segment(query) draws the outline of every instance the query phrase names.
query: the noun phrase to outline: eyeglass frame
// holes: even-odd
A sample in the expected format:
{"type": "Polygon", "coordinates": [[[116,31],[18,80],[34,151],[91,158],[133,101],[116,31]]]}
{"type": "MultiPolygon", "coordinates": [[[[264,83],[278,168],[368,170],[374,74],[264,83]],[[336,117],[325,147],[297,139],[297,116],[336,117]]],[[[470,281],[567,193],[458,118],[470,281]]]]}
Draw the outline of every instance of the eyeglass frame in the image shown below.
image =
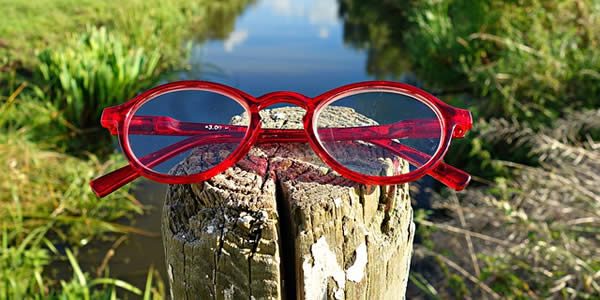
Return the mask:
{"type": "Polygon", "coordinates": [[[256,143],[308,142],[316,155],[332,169],[344,177],[359,183],[381,185],[398,184],[415,181],[426,175],[430,175],[452,189],[461,190],[470,182],[471,176],[467,173],[443,162],[443,158],[447,152],[453,138],[462,138],[472,127],[472,116],[468,110],[454,107],[419,88],[403,83],[388,81],[366,81],[350,84],[335,88],[313,98],[295,92],[285,91],[271,92],[257,98],[233,87],[213,82],[193,80],[166,83],[141,93],[125,103],[105,108],[101,117],[101,125],[109,130],[113,135],[117,135],[124,154],[129,161],[128,165],[90,181],[91,187],[98,197],[103,197],[141,176],[158,182],[170,184],[189,184],[205,181],[224,171],[242,159],[256,143]],[[377,176],[362,174],[345,167],[329,154],[317,136],[316,121],[322,108],[335,101],[353,94],[371,91],[393,92],[413,98],[428,106],[436,115],[441,125],[440,140],[437,150],[423,165],[408,173],[391,176],[377,176]],[[222,161],[209,169],[193,175],[177,176],[156,172],[141,162],[134,153],[129,142],[129,128],[136,111],[144,104],[164,94],[186,90],[197,90],[218,93],[239,103],[248,112],[249,120],[246,131],[238,146],[222,161]],[[303,129],[262,129],[261,124],[260,111],[274,104],[289,103],[303,108],[306,112],[303,118],[303,126],[304,136],[290,137],[290,133],[303,129]]]}

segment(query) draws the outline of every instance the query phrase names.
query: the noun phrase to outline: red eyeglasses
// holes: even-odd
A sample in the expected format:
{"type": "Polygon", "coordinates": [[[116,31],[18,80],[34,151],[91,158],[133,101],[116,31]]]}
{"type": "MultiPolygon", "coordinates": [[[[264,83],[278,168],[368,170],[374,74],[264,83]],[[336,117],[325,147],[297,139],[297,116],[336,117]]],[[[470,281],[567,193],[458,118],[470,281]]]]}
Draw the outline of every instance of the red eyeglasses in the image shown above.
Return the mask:
{"type": "Polygon", "coordinates": [[[455,190],[462,190],[470,180],[470,175],[441,161],[453,138],[462,138],[472,126],[472,118],[469,111],[452,107],[426,92],[410,85],[386,81],[367,81],[339,87],[313,98],[292,92],[273,92],[257,98],[229,86],[203,81],[181,81],[162,85],[147,91],[123,104],[104,109],[100,123],[114,135],[118,134],[120,143],[130,164],[93,180],[90,186],[99,197],[103,197],[141,176],[163,183],[174,184],[187,184],[205,181],[232,166],[249,152],[250,148],[257,143],[309,143],[316,154],[337,173],[356,182],[381,185],[398,184],[417,180],[427,174],[455,190]],[[274,104],[282,102],[294,104],[304,109],[303,129],[262,129],[259,111],[274,104]],[[186,175],[176,175],[171,170],[181,164],[186,164],[186,175]],[[408,165],[397,162],[407,161],[408,165]]]}

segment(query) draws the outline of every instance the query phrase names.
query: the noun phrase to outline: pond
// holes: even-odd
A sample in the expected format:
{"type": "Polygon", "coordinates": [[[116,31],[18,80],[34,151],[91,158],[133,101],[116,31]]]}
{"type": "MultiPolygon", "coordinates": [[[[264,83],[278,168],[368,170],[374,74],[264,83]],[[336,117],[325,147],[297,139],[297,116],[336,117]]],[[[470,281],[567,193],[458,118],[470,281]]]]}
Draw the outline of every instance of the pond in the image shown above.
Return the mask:
{"type": "MultiPolygon", "coordinates": [[[[420,86],[402,53],[402,45],[392,43],[396,28],[386,28],[397,23],[396,16],[388,16],[379,10],[375,2],[363,1],[309,0],[296,1],[287,0],[262,0],[251,4],[237,18],[232,32],[223,40],[212,40],[191,44],[190,69],[169,75],[167,81],[186,79],[201,79],[227,84],[257,96],[273,91],[290,90],[310,96],[315,96],[330,89],[353,82],[376,79],[392,79],[420,86]],[[374,36],[368,28],[372,22],[358,18],[356,12],[369,16],[362,8],[374,9],[373,14],[389,19],[381,26],[384,36],[374,36]]],[[[128,242],[120,245],[110,263],[111,274],[140,286],[143,285],[148,266],[153,265],[160,270],[165,280],[163,248],[160,237],[160,219],[166,186],[143,180],[137,187],[135,193],[141,202],[154,208],[136,220],[133,225],[158,234],[153,237],[131,235],[128,242]]],[[[426,196],[419,195],[419,201],[426,204],[426,196]]]]}

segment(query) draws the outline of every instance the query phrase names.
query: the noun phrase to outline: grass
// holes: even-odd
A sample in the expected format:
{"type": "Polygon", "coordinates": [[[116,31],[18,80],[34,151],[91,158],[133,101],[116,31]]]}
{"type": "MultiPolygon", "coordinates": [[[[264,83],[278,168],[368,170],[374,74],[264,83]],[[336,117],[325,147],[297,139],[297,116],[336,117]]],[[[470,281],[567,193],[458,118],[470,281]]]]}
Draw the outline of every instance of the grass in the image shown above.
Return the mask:
{"type": "Polygon", "coordinates": [[[600,42],[600,7],[593,1],[525,2],[483,1],[475,5],[468,1],[420,1],[415,4],[410,18],[413,25],[404,39],[412,41],[407,51],[412,52],[417,73],[433,85],[447,87],[455,82],[464,82],[467,91],[475,98],[471,103],[480,119],[476,135],[465,141],[454,155],[471,148],[469,160],[476,162],[467,168],[487,177],[489,184],[480,188],[473,187],[458,196],[459,201],[447,201],[454,197],[446,194],[437,199],[438,208],[449,212],[452,218],[447,220],[423,219],[420,224],[438,229],[431,235],[425,257],[438,259],[441,276],[430,283],[443,295],[457,297],[478,297],[522,299],[547,298],[591,299],[599,296],[600,256],[598,252],[598,190],[594,183],[598,181],[598,111],[592,110],[600,105],[599,90],[600,51],[597,46],[600,42]],[[482,172],[486,164],[498,167],[494,172],[482,172]]]}
{"type": "MultiPolygon", "coordinates": [[[[600,296],[600,229],[600,189],[597,184],[600,180],[600,137],[600,110],[573,112],[557,122],[554,127],[535,132],[522,124],[499,119],[491,121],[494,129],[483,133],[489,139],[504,139],[511,138],[513,147],[529,146],[539,159],[540,167],[535,167],[503,161],[513,172],[513,180],[503,180],[490,187],[472,188],[460,194],[438,196],[435,202],[438,209],[447,210],[453,217],[441,222],[431,222],[420,217],[418,224],[436,229],[429,237],[433,243],[429,243],[429,257],[443,255],[445,265],[454,264],[462,266],[466,273],[458,273],[465,283],[470,286],[468,296],[477,298],[481,296],[524,299],[543,298],[592,299],[600,296]]],[[[434,286],[441,287],[451,294],[450,275],[438,280],[434,286]]]]}
{"type": "MultiPolygon", "coordinates": [[[[455,0],[385,1],[343,0],[342,7],[346,23],[345,40],[355,47],[368,50],[367,71],[378,78],[405,79],[406,74],[414,73],[425,88],[438,94],[445,100],[456,105],[469,108],[477,119],[500,117],[525,122],[534,129],[548,126],[556,119],[573,110],[594,108],[600,105],[600,59],[600,6],[596,0],[535,1],[503,1],[497,0],[479,1],[455,0]]],[[[534,163],[523,150],[506,151],[502,145],[494,145],[472,134],[462,141],[456,141],[449,156],[449,163],[461,165],[481,177],[508,176],[507,170],[497,163],[493,158],[508,159],[522,163],[534,163]]],[[[476,124],[476,132],[482,125],[476,124]]]]}
{"type": "Polygon", "coordinates": [[[21,82],[11,93],[4,97],[0,96],[2,103],[0,106],[0,128],[7,133],[12,132],[29,141],[44,144],[57,151],[65,149],[65,145],[71,142],[73,137],[75,137],[78,130],[73,124],[69,123],[55,106],[48,101],[42,101],[33,94],[36,87],[26,82],[21,82]]]}
{"type": "Polygon", "coordinates": [[[6,130],[0,133],[0,164],[3,170],[0,174],[0,227],[2,244],[0,248],[0,299],[115,299],[126,292],[149,299],[162,299],[164,295],[161,279],[152,279],[155,271],[149,270],[147,283],[144,292],[122,280],[111,278],[107,272],[102,277],[92,277],[83,273],[71,249],[76,252],[94,239],[108,239],[107,235],[136,234],[148,234],[142,230],[125,225],[121,222],[143,212],[144,207],[130,195],[128,186],[100,201],[89,188],[88,183],[92,178],[125,163],[121,155],[113,154],[101,163],[95,155],[88,153],[86,158],[78,158],[56,151],[53,142],[60,139],[64,132],[53,125],[60,122],[61,116],[51,104],[20,97],[17,90],[0,108],[0,127],[6,130]],[[47,275],[56,261],[66,260],[74,273],[71,279],[57,280],[47,275]],[[61,249],[68,247],[65,253],[58,251],[56,245],[61,249]],[[31,138],[40,139],[34,143],[31,138]]]}
{"type": "Polygon", "coordinates": [[[43,283],[42,274],[44,267],[50,263],[50,256],[47,250],[41,248],[44,228],[40,228],[36,231],[32,232],[18,244],[13,243],[15,236],[16,230],[9,233],[5,227],[2,234],[2,245],[0,249],[0,298],[5,299],[22,299],[28,294],[32,293],[36,290],[42,290],[43,283]]]}
{"type": "Polygon", "coordinates": [[[24,139],[15,133],[0,134],[0,161],[3,165],[4,172],[0,173],[0,217],[2,225],[11,226],[17,212],[21,217],[23,228],[34,228],[46,224],[53,224],[52,231],[63,239],[75,243],[90,239],[104,232],[118,232],[129,231],[126,227],[112,222],[124,217],[142,213],[142,206],[128,192],[127,188],[118,191],[113,197],[99,201],[89,188],[88,183],[92,178],[123,163],[123,159],[115,156],[101,164],[93,155],[87,161],[49,150],[44,150],[38,145],[24,139]]]}
{"type": "Polygon", "coordinates": [[[547,124],[570,110],[598,107],[600,99],[589,95],[600,95],[600,57],[598,47],[600,43],[600,6],[597,1],[589,0],[543,1],[531,0],[515,2],[511,1],[440,1],[426,0],[416,2],[408,15],[414,26],[404,37],[415,61],[414,66],[420,77],[438,85],[453,85],[457,82],[467,82],[473,96],[482,97],[482,103],[478,107],[483,117],[514,117],[532,125],[547,124]]]}
{"type": "Polygon", "coordinates": [[[0,248],[0,299],[117,299],[117,289],[121,289],[135,295],[141,296],[145,299],[161,299],[165,293],[160,287],[161,285],[153,280],[154,271],[150,269],[144,291],[124,281],[107,277],[91,278],[89,274],[83,272],[72,250],[66,249],[65,255],[73,274],[70,280],[61,280],[57,282],[49,278],[45,278],[44,269],[49,267],[53,257],[62,256],[57,249],[46,237],[47,230],[52,226],[48,225],[39,227],[25,235],[18,229],[9,231],[5,228],[2,235],[2,244],[0,248]],[[57,290],[56,285],[62,287],[57,290]]]}
{"type": "MultiPolygon", "coordinates": [[[[0,251],[0,299],[80,299],[84,298],[103,299],[113,299],[117,294],[117,289],[141,295],[140,290],[120,280],[107,277],[91,278],[81,272],[74,255],[67,251],[67,258],[75,273],[72,280],[57,281],[44,275],[55,261],[61,260],[64,256],[54,247],[53,243],[76,250],[94,239],[106,239],[108,234],[145,233],[141,230],[124,225],[121,221],[143,212],[143,206],[129,194],[129,188],[122,189],[108,199],[99,200],[89,188],[88,183],[95,176],[125,163],[121,155],[113,154],[100,160],[96,155],[89,153],[76,157],[63,153],[66,147],[60,145],[71,144],[79,135],[80,129],[68,121],[64,112],[72,107],[61,109],[58,105],[42,99],[39,87],[25,81],[17,85],[15,79],[5,76],[6,88],[2,93],[0,108],[0,163],[4,171],[0,175],[0,227],[2,231],[3,247],[0,251]],[[11,92],[5,91],[13,86],[17,87],[11,92]]],[[[156,283],[151,283],[146,293],[148,298],[158,295],[156,283]]]]}
{"type": "Polygon", "coordinates": [[[159,49],[163,58],[162,64],[165,70],[170,66],[180,66],[181,58],[186,56],[186,48],[181,46],[188,39],[202,40],[208,37],[222,37],[232,30],[235,18],[250,1],[246,0],[213,1],[205,0],[188,1],[184,0],[127,0],[116,3],[109,0],[50,0],[28,1],[0,0],[0,7],[3,7],[3,18],[0,22],[0,36],[5,56],[29,69],[35,69],[36,61],[31,59],[38,49],[59,47],[68,35],[82,33],[86,27],[105,27],[111,32],[124,33],[127,37],[127,45],[149,49],[159,49]]]}
{"type": "Polygon", "coordinates": [[[137,93],[154,85],[167,73],[186,67],[190,41],[200,42],[209,37],[225,37],[233,28],[235,18],[250,1],[125,0],[117,2],[105,0],[48,0],[32,1],[0,0],[4,16],[0,22],[0,164],[3,168],[0,174],[0,227],[3,231],[0,252],[0,299],[115,299],[129,293],[147,300],[164,298],[164,286],[151,269],[144,290],[117,279],[110,278],[108,272],[97,278],[83,272],[76,258],[79,249],[94,239],[106,239],[113,235],[146,233],[142,230],[123,225],[130,217],[143,212],[143,206],[131,195],[128,186],[99,201],[88,187],[90,179],[126,163],[122,157],[114,153],[113,144],[107,134],[98,128],[100,112],[104,107],[123,102],[137,93]],[[48,277],[57,261],[66,261],[73,271],[73,277],[60,280],[48,277]]]}
{"type": "Polygon", "coordinates": [[[475,132],[462,141],[454,141],[447,160],[476,174],[475,183],[465,192],[455,195],[444,192],[432,203],[438,203],[435,214],[423,213],[416,216],[421,244],[416,248],[411,284],[430,298],[483,298],[533,299],[538,298],[594,299],[599,297],[598,213],[598,133],[600,97],[600,4],[591,0],[540,1],[536,0],[510,1],[421,0],[408,2],[344,0],[341,8],[346,22],[345,39],[352,46],[368,50],[368,72],[380,78],[405,79],[412,71],[426,89],[434,91],[448,102],[471,109],[476,117],[475,132]]]}
{"type": "Polygon", "coordinates": [[[156,50],[146,50],[142,48],[133,48],[127,49],[120,36],[108,33],[106,28],[92,28],[80,36],[76,36],[66,42],[64,47],[56,49],[47,49],[39,54],[38,78],[40,82],[44,82],[45,86],[42,95],[37,96],[43,99],[49,99],[51,104],[57,109],[68,122],[82,129],[96,127],[103,108],[122,103],[124,99],[130,99],[138,92],[155,84],[160,75],[158,65],[161,58],[160,53],[156,50]]]}

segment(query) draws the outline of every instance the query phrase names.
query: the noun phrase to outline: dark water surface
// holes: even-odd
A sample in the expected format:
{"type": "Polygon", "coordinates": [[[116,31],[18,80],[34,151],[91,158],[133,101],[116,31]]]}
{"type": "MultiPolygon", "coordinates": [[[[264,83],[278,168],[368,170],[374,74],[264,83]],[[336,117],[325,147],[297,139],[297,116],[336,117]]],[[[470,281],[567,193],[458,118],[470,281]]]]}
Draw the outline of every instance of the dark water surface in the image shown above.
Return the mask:
{"type": "MultiPolygon", "coordinates": [[[[404,68],[401,51],[392,51],[395,55],[387,70],[384,58],[389,59],[389,45],[380,50],[366,29],[369,24],[353,20],[351,7],[342,7],[337,0],[262,0],[250,5],[235,21],[235,27],[225,40],[211,40],[193,45],[191,51],[191,69],[177,73],[171,80],[182,79],[195,79],[208,80],[228,84],[256,96],[279,90],[291,90],[310,96],[315,96],[328,90],[348,83],[379,78],[390,78],[415,84],[412,73],[404,68]]],[[[133,226],[157,233],[155,237],[130,235],[127,241],[116,249],[116,254],[110,261],[111,274],[143,287],[148,266],[153,265],[160,270],[165,283],[164,255],[160,237],[160,218],[166,185],[144,181],[137,185],[135,194],[142,203],[154,207],[149,213],[135,220],[133,226]]],[[[358,2],[363,4],[369,1],[344,1],[346,5],[358,2]]],[[[376,2],[364,6],[376,8],[376,2]]],[[[402,45],[395,45],[400,50],[402,45]]]]}

